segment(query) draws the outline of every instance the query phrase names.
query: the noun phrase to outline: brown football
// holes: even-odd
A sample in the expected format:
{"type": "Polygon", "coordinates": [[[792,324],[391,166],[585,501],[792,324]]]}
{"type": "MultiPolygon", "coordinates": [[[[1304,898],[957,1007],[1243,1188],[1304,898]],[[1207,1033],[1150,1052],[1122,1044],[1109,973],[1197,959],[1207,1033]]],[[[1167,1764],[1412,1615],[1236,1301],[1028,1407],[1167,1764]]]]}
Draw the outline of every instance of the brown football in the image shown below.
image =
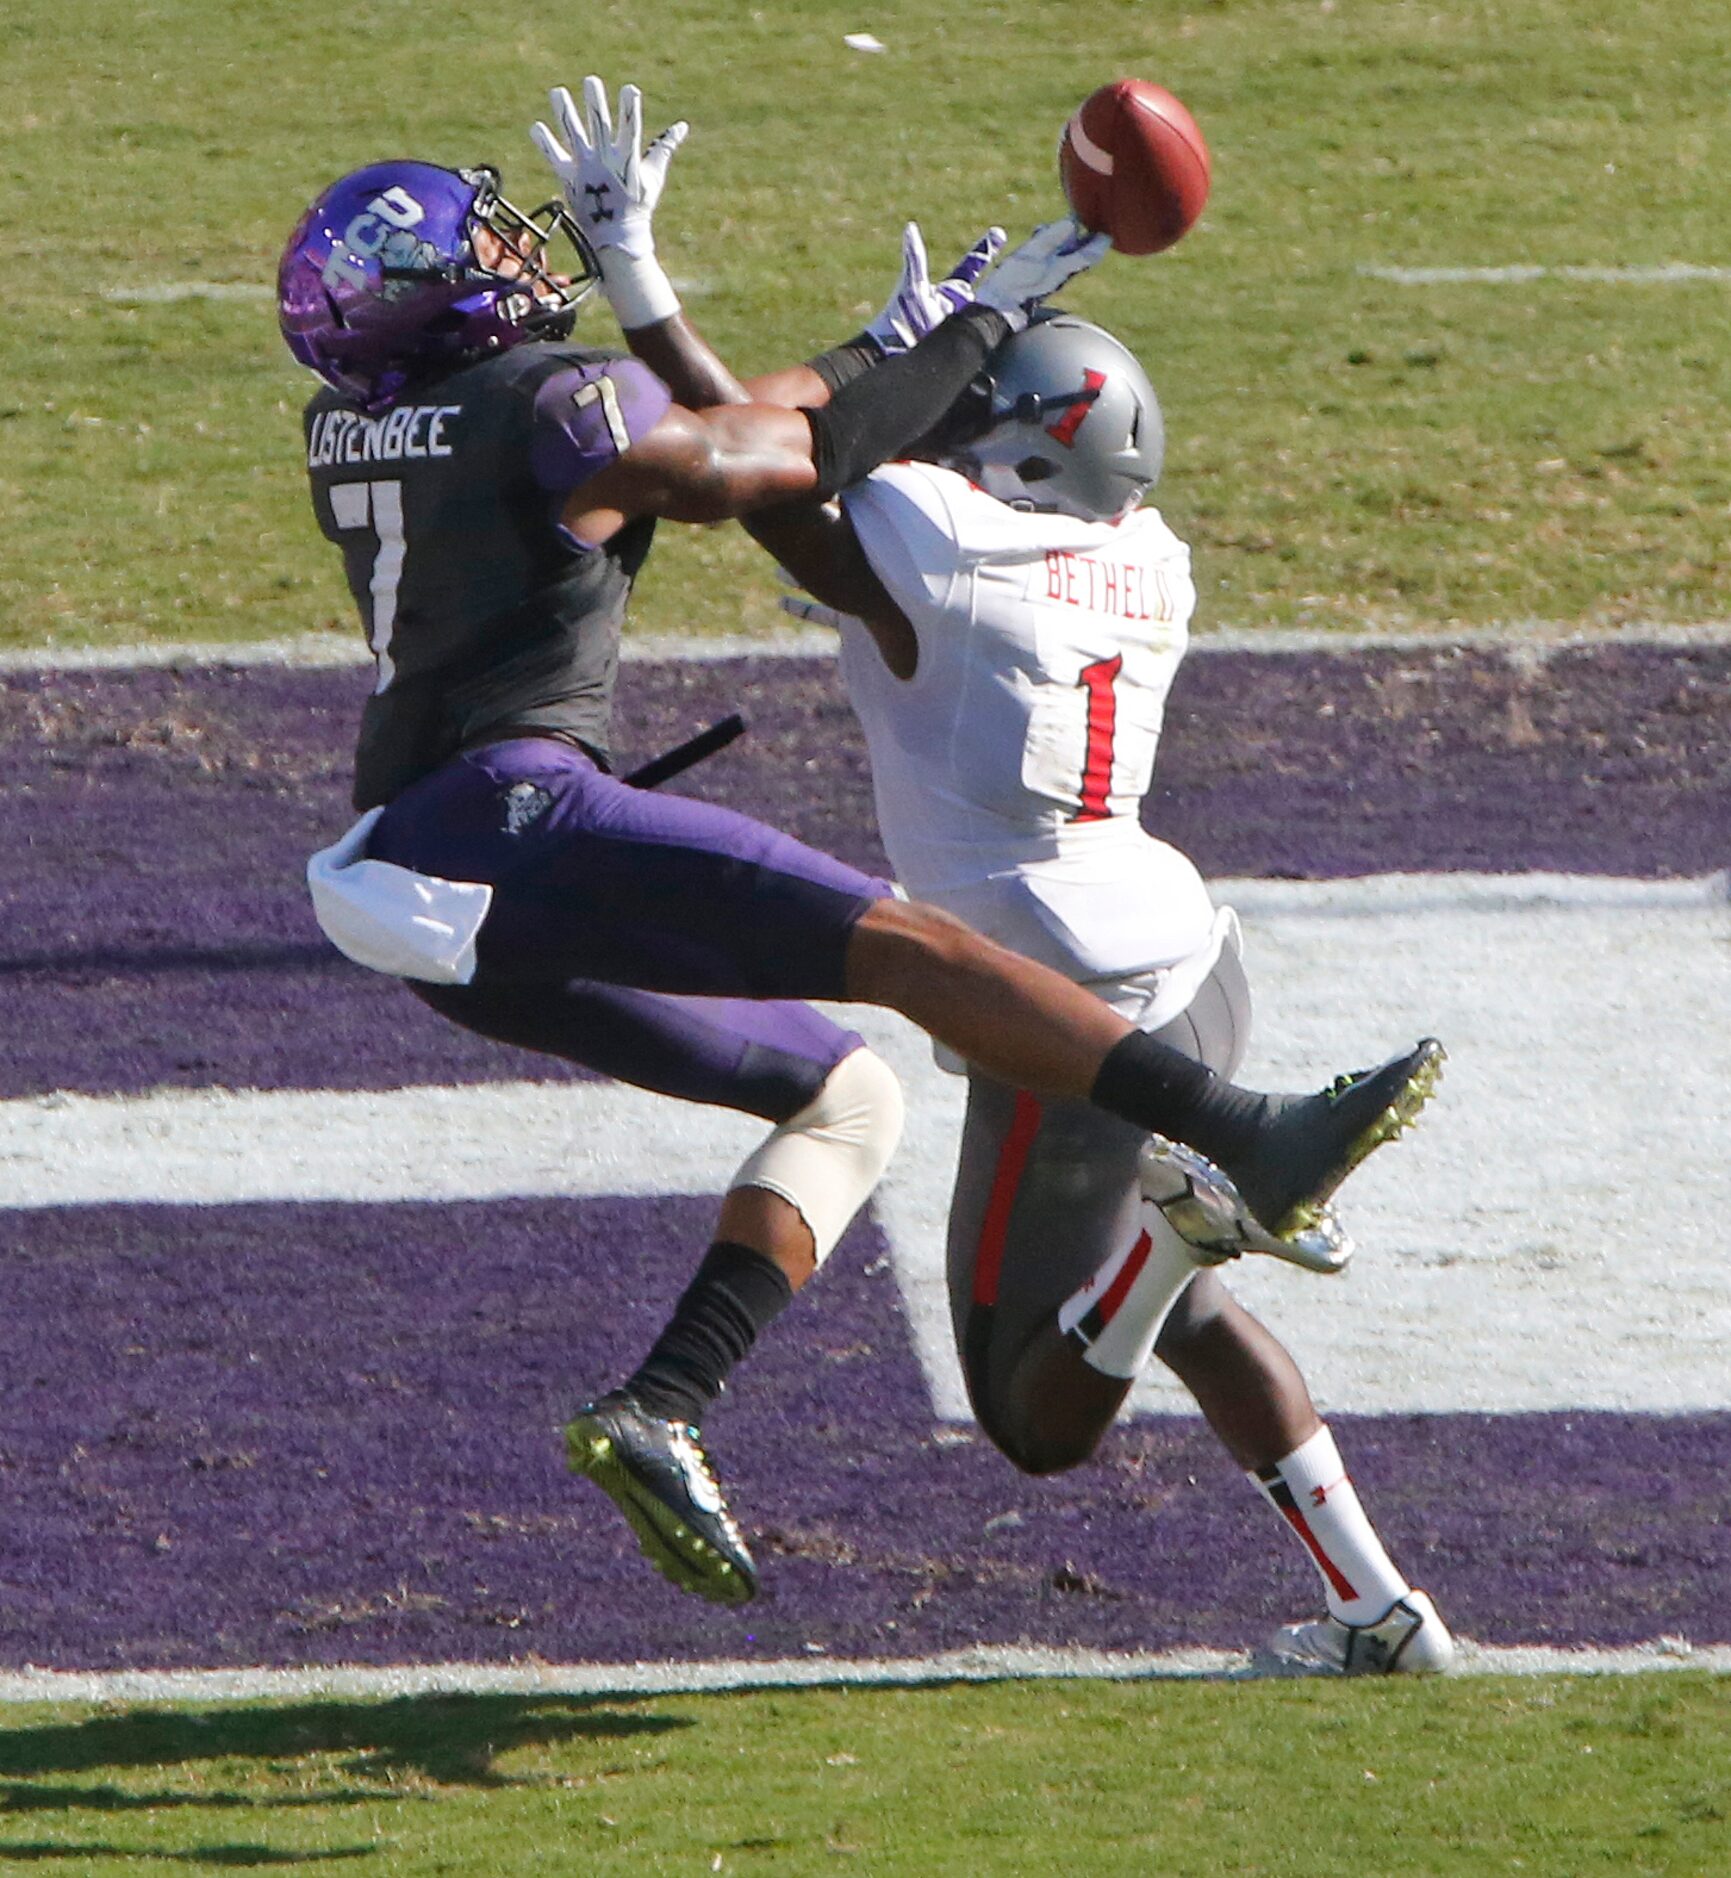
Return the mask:
{"type": "Polygon", "coordinates": [[[1120,79],[1093,92],[1069,119],[1060,143],[1060,178],[1072,211],[1087,229],[1108,233],[1116,250],[1134,256],[1152,254],[1174,245],[1195,223],[1205,206],[1210,184],[1210,161],[1206,143],[1192,115],[1179,99],[1159,85],[1136,79],[1120,79]]]}

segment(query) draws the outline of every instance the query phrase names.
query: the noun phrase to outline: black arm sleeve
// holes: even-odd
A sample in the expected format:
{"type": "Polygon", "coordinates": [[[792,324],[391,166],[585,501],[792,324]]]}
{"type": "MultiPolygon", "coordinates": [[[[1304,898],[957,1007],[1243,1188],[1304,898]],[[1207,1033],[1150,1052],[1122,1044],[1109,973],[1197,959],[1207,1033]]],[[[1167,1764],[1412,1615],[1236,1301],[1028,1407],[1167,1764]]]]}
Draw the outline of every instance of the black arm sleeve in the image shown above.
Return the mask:
{"type": "Polygon", "coordinates": [[[881,362],[884,355],[875,342],[863,331],[851,340],[807,361],[808,368],[820,377],[832,393],[881,362]]]}
{"type": "Polygon", "coordinates": [[[813,433],[813,456],[818,478],[817,499],[826,499],[852,484],[929,433],[1012,329],[1000,312],[975,305],[950,316],[910,350],[889,359],[842,386],[827,406],[804,411],[813,433]]]}

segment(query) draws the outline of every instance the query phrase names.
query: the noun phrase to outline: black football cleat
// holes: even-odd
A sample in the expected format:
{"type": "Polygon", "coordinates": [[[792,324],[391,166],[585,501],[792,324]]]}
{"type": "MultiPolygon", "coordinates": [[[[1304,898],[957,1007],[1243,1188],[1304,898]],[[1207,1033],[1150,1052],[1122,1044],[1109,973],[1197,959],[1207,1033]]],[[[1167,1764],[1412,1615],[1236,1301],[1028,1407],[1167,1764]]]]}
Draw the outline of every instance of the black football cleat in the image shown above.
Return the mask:
{"type": "Polygon", "coordinates": [[[1140,1152],[1137,1171],[1144,1200],[1159,1212],[1170,1228],[1186,1243],[1199,1266],[1218,1265],[1250,1252],[1274,1256],[1313,1272],[1338,1274],[1353,1256],[1354,1245],[1327,1207],[1316,1224],[1279,1239],[1260,1224],[1230,1181],[1212,1162],[1185,1144],[1153,1134],[1140,1152]]]}
{"type": "Polygon", "coordinates": [[[678,1587],[718,1604],[737,1605],[750,1601],[757,1589],[756,1567],[703,1450],[696,1427],[651,1416],[629,1396],[616,1391],[580,1409],[564,1430],[569,1470],[595,1482],[621,1509],[649,1562],[678,1587]]]}
{"type": "Polygon", "coordinates": [[[1248,1147],[1220,1162],[1253,1214],[1276,1237],[1284,1240],[1324,1226],[1327,1201],[1351,1172],[1379,1146],[1411,1128],[1439,1082],[1446,1053],[1438,1040],[1424,1039],[1410,1051],[1378,1067],[1338,1077],[1328,1089],[1308,1096],[1268,1096],[1261,1125],[1248,1147]]]}

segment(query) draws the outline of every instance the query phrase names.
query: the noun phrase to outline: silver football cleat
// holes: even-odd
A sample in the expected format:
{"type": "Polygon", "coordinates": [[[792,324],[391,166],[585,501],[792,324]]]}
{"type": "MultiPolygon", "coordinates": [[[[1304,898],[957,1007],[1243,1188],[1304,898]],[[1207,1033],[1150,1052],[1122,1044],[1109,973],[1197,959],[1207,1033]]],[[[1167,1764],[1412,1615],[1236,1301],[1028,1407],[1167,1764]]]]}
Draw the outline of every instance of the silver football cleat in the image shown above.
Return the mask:
{"type": "Polygon", "coordinates": [[[1142,1193],[1204,1264],[1220,1264],[1249,1252],[1274,1257],[1316,1273],[1338,1273],[1348,1263],[1356,1249],[1330,1208],[1321,1208],[1313,1222],[1280,1237],[1269,1232],[1253,1215],[1232,1181],[1210,1160],[1186,1144],[1153,1134],[1140,1152],[1138,1170],[1142,1193]]]}
{"type": "Polygon", "coordinates": [[[1446,1673],[1456,1654],[1454,1642],[1428,1594],[1414,1589],[1396,1601],[1376,1624],[1355,1626],[1331,1617],[1281,1627],[1258,1654],[1262,1666],[1282,1675],[1351,1676],[1446,1673]]]}

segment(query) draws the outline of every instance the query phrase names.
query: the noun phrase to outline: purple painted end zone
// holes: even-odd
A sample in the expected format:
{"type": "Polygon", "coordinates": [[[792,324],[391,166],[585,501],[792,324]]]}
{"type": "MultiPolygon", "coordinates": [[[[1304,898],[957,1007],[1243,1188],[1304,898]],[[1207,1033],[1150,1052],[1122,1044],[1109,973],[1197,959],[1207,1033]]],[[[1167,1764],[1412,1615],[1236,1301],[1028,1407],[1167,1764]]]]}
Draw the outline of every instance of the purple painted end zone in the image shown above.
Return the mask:
{"type": "MultiPolygon", "coordinates": [[[[1281,1524],[1194,1421],[1143,1420],[1115,1433],[1100,1464],[1042,1483],[1019,1476],[974,1435],[951,1442],[933,1427],[880,1238],[861,1225],[747,1368],[708,1434],[764,1568],[765,1594],[744,1612],[719,1612],[677,1593],[646,1569],[606,1499],[563,1472],[554,1425],[574,1401],[632,1361],[686,1275],[711,1211],[700,1199],[455,1205],[77,1209],[6,1218],[0,1252],[0,1464],[9,1515],[0,1530],[0,1663],[74,1667],[798,1655],[811,1643],[837,1654],[909,1654],[1016,1639],[1120,1649],[1245,1645],[1318,1602],[1314,1575],[1281,1524]]],[[[1731,1640],[1723,1587],[1731,1578],[1731,1416],[1340,1418],[1341,1444],[1395,1551],[1465,1632],[1484,1642],[1624,1643],[1670,1632],[1703,1644],[1731,1640]]]]}
{"type": "MultiPolygon", "coordinates": [[[[1196,1421],[1138,1421],[1115,1435],[1101,1464],[1052,1482],[1025,1481],[973,1436],[949,1443],[933,1427],[879,1239],[865,1224],[769,1339],[708,1431],[765,1571],[766,1597],[743,1613],[714,1613],[651,1576],[596,1490],[564,1476],[552,1428],[561,1410],[635,1360],[688,1272],[710,1221],[701,1200],[0,1211],[1,1662],[80,1666],[667,1657],[923,1651],[1017,1638],[1126,1648],[1245,1643],[1316,1604],[1313,1572],[1196,1421]]],[[[564,1073],[552,1064],[469,1038],[326,949],[305,907],[304,856],[346,824],[347,753],[362,675],[249,670],[19,675],[0,681],[0,872],[7,894],[0,930],[0,1096],[215,1086],[374,1088],[564,1073]]],[[[1153,819],[1213,873],[1316,877],[1378,871],[1555,869],[1651,877],[1699,875],[1731,864],[1731,648],[1569,650],[1538,666],[1460,651],[1192,659],[1174,696],[1153,819]]],[[[1342,1446],[1395,1552],[1464,1632],[1486,1642],[1625,1643],[1672,1632],[1700,1643],[1731,1641],[1731,1417],[1574,1416],[1338,1419],[1342,1446]]],[[[768,818],[853,863],[877,869],[860,741],[824,661],[628,668],[621,762],[640,760],[739,705],[753,734],[680,784],[768,818]]]]}

